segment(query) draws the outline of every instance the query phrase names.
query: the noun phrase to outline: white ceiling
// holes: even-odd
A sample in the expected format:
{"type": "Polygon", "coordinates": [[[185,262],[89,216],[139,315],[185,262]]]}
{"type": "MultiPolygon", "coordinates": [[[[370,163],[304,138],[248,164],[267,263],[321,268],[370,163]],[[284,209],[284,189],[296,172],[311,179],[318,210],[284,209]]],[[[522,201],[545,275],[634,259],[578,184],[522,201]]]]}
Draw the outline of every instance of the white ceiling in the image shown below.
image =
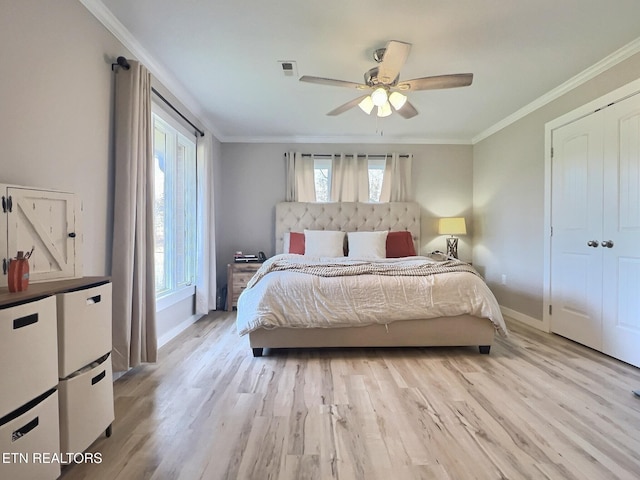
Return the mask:
{"type": "Polygon", "coordinates": [[[468,142],[622,48],[638,51],[640,32],[640,0],[403,0],[395,2],[376,0],[218,0],[80,0],[92,10],[103,9],[103,17],[115,16],[119,38],[171,89],[224,142],[250,141],[359,142],[468,142]],[[359,95],[350,89],[299,82],[296,77],[284,77],[278,60],[296,61],[298,76],[313,75],[362,83],[364,72],[376,65],[371,53],[393,39],[413,44],[399,79],[454,73],[474,72],[474,82],[470,87],[445,90],[411,92],[408,97],[421,114],[407,121],[396,114],[381,120],[356,108],[334,118],[325,113],[359,95]]]}

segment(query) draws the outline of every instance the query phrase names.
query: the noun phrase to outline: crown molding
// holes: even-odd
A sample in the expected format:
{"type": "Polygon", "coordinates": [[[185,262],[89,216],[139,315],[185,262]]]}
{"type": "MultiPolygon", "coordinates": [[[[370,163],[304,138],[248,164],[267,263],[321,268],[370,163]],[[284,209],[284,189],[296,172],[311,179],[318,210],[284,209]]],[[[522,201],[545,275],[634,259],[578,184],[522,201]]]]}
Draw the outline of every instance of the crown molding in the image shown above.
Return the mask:
{"type": "Polygon", "coordinates": [[[573,77],[568,80],[559,86],[503,119],[479,134],[472,138],[472,144],[475,144],[494,134],[538,109],[548,104],[568,92],[574,89],[590,80],[640,51],[640,37],[639,37],[606,57],[602,60],[573,77]]]}
{"type": "Polygon", "coordinates": [[[137,60],[141,61],[154,77],[166,87],[189,111],[196,119],[200,123],[220,141],[220,132],[212,125],[206,121],[206,117],[199,103],[171,73],[151,55],[100,0],[77,0],[119,41],[135,56],[137,60]]]}
{"type": "Polygon", "coordinates": [[[267,144],[274,143],[305,144],[356,144],[360,143],[365,144],[426,144],[449,145],[472,145],[471,140],[467,139],[433,139],[414,137],[402,137],[371,135],[369,136],[366,135],[362,136],[267,136],[226,136],[219,140],[224,143],[263,143],[267,144]]]}

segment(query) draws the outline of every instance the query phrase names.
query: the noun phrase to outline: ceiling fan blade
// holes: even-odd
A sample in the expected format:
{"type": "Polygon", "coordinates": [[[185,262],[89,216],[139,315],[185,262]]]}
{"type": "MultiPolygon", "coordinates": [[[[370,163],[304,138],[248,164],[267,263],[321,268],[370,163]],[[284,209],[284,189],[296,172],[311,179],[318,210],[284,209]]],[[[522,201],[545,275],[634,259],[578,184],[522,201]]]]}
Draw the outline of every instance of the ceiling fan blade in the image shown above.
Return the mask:
{"type": "Polygon", "coordinates": [[[411,46],[411,44],[392,40],[387,44],[383,58],[378,67],[378,76],[379,81],[385,84],[392,84],[397,78],[408,57],[411,46]]]}
{"type": "Polygon", "coordinates": [[[465,73],[463,74],[454,74],[419,78],[400,82],[396,87],[397,88],[402,91],[411,91],[420,90],[441,89],[461,87],[472,85],[473,77],[473,73],[465,73]]]}
{"type": "Polygon", "coordinates": [[[362,96],[354,99],[342,105],[327,113],[327,115],[331,116],[335,116],[341,114],[354,107],[358,105],[363,99],[367,97],[367,94],[362,96]]]}
{"type": "Polygon", "coordinates": [[[393,109],[401,116],[406,119],[407,119],[411,118],[415,116],[419,113],[413,105],[408,101],[406,101],[404,105],[399,109],[393,109]]]}
{"type": "Polygon", "coordinates": [[[327,78],[311,76],[306,75],[299,78],[299,81],[318,84],[341,87],[354,88],[361,90],[370,88],[368,85],[352,82],[327,78]]]}

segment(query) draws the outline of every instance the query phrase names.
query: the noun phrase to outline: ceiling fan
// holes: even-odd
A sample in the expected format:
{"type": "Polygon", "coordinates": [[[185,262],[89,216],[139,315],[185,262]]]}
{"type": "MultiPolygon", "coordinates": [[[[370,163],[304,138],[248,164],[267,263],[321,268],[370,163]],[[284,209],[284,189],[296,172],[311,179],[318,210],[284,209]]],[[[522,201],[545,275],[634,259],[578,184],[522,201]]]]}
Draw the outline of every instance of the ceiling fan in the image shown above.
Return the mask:
{"type": "Polygon", "coordinates": [[[319,84],[352,88],[361,91],[372,91],[343,104],[326,114],[333,116],[343,113],[357,105],[366,113],[370,114],[375,106],[377,108],[377,116],[384,117],[390,115],[395,109],[403,118],[410,119],[419,113],[402,92],[460,87],[469,86],[473,81],[473,73],[454,74],[424,77],[410,80],[399,81],[400,71],[407,59],[412,44],[393,40],[388,42],[385,48],[374,50],[373,59],[380,64],[364,73],[364,84],[307,75],[300,77],[300,81],[319,84]]]}

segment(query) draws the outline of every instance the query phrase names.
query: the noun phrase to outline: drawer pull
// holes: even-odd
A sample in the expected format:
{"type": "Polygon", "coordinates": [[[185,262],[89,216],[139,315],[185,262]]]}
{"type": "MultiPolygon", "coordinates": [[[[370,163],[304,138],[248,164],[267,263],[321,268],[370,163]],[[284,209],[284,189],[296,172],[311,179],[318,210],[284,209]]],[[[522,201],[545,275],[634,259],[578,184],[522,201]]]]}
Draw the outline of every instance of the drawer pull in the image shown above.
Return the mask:
{"type": "Polygon", "coordinates": [[[91,381],[91,385],[94,385],[104,379],[106,375],[106,371],[107,370],[103,371],[99,374],[97,376],[93,377],[91,381]]]}
{"type": "Polygon", "coordinates": [[[14,442],[27,434],[39,425],[39,417],[37,417],[19,429],[12,433],[12,442],[14,442]]]}
{"type": "Polygon", "coordinates": [[[38,322],[38,313],[36,313],[23,317],[18,318],[13,320],[13,330],[18,329],[38,322]]]}
{"type": "Polygon", "coordinates": [[[86,300],[86,304],[89,305],[96,304],[101,302],[101,295],[98,295],[91,297],[86,300]]]}

